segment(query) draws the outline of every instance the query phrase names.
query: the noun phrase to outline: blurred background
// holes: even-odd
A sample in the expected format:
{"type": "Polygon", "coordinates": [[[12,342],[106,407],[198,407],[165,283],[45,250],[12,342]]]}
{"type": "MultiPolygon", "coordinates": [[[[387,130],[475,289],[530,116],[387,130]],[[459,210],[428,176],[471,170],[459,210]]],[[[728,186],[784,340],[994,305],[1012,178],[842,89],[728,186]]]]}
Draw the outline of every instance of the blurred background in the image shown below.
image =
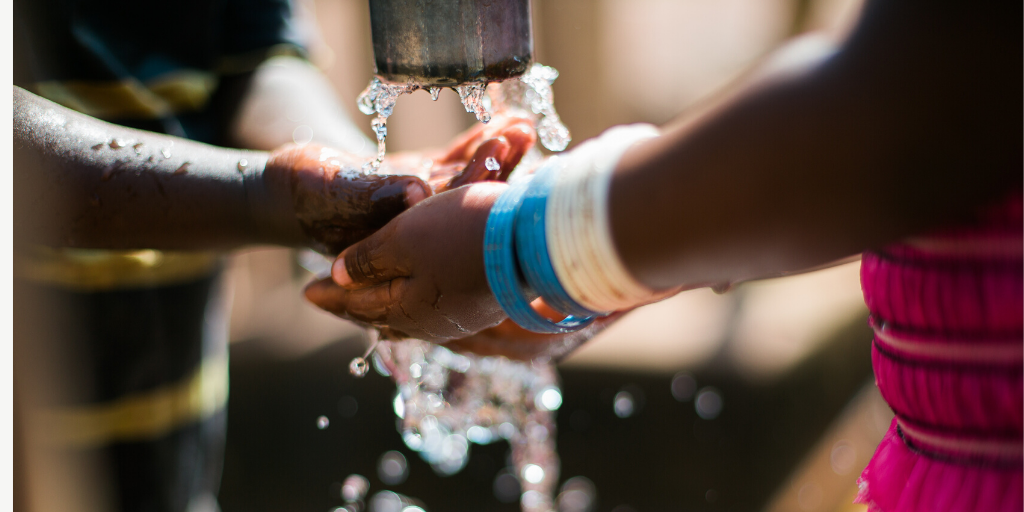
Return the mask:
{"type": "MultiPolygon", "coordinates": [[[[858,477],[892,418],[874,387],[870,363],[870,335],[858,280],[859,262],[808,274],[742,285],[720,296],[708,290],[691,291],[634,312],[560,363],[564,400],[557,417],[563,483],[584,493],[562,503],[565,511],[830,511],[865,510],[852,504],[858,477]]],[[[348,375],[348,361],[367,347],[362,330],[319,311],[301,299],[301,288],[314,277],[297,263],[301,255],[285,249],[253,249],[233,256],[228,275],[234,293],[228,443],[221,495],[223,511],[330,510],[343,504],[340,485],[350,473],[370,479],[370,494],[386,489],[419,499],[429,511],[518,511],[517,483],[508,474],[508,445],[472,446],[469,467],[453,477],[439,477],[401,442],[391,405],[395,385],[373,372],[362,380],[348,375]]],[[[536,58],[561,72],[554,86],[556,107],[578,143],[617,123],[666,123],[713,96],[787,39],[811,32],[841,40],[860,10],[860,0],[533,0],[536,58]]],[[[311,47],[313,61],[326,71],[350,115],[369,133],[370,118],[357,112],[354,100],[372,76],[368,4],[361,0],[307,0],[300,3],[305,22],[318,25],[320,37],[311,47]]],[[[440,146],[473,122],[453,91],[445,90],[435,104],[424,91],[401,97],[389,122],[389,152],[440,146]]]]}

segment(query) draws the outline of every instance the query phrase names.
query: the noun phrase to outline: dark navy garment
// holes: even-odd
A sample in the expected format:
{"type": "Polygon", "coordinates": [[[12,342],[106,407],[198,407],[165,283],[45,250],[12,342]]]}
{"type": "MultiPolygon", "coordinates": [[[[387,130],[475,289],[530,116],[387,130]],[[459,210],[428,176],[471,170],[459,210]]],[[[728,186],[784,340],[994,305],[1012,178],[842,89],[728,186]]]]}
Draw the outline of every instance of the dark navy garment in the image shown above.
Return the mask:
{"type": "Polygon", "coordinates": [[[51,100],[87,114],[124,125],[161,132],[216,144],[219,102],[215,101],[221,81],[249,72],[268,57],[277,54],[303,55],[301,38],[292,18],[292,8],[288,0],[134,1],[48,1],[27,0],[14,2],[16,70],[23,70],[24,77],[15,77],[20,85],[51,100]]]}
{"type": "MultiPolygon", "coordinates": [[[[20,287],[41,298],[55,325],[45,340],[15,340],[19,343],[43,343],[80,354],[81,400],[38,411],[51,419],[52,443],[71,457],[83,452],[96,455],[106,467],[116,509],[127,512],[215,511],[226,428],[228,314],[219,284],[219,258],[209,254],[148,251],[118,252],[53,248],[34,252],[39,273],[15,275],[20,287]]],[[[304,56],[288,0],[134,1],[15,0],[15,84],[69,108],[118,124],[225,146],[227,128],[253,70],[267,58],[278,55],[304,56]]]]}

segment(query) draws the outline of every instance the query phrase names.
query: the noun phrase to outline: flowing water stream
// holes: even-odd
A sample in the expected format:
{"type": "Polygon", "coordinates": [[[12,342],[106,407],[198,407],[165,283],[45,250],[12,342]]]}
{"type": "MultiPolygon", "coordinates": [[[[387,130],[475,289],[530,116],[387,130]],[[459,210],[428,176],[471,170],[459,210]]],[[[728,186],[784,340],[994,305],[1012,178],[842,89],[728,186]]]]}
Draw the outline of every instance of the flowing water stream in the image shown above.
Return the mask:
{"type": "MultiPolygon", "coordinates": [[[[393,379],[398,386],[393,405],[405,444],[420,455],[440,475],[455,474],[464,468],[470,455],[470,445],[507,441],[511,449],[511,459],[522,490],[520,501],[523,512],[547,512],[555,510],[554,493],[559,477],[559,461],[555,448],[555,412],[563,401],[556,371],[551,361],[519,362],[504,358],[457,354],[441,346],[418,340],[374,342],[369,351],[376,371],[393,379]]],[[[553,105],[552,85],[558,74],[555,69],[535,63],[522,77],[497,84],[468,84],[455,87],[466,110],[486,124],[493,114],[502,113],[533,119],[542,145],[550,151],[563,151],[571,140],[553,105]]],[[[378,142],[378,157],[364,168],[365,173],[378,168],[384,156],[387,133],[387,119],[392,113],[399,96],[424,88],[414,84],[392,84],[375,77],[358,99],[359,110],[368,115],[377,114],[371,124],[378,142]]],[[[349,368],[354,376],[366,375],[369,364],[365,358],[355,358],[349,368]]],[[[428,91],[435,101],[441,89],[430,87],[428,91]]]]}

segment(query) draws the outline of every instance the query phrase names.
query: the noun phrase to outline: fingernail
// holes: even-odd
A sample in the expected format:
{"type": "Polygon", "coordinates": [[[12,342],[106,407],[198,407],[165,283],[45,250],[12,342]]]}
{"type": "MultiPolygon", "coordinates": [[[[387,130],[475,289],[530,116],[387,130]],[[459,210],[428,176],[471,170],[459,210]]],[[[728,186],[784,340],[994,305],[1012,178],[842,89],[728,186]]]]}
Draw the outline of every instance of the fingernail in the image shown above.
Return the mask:
{"type": "Polygon", "coordinates": [[[334,282],[340,286],[344,287],[349,285],[353,282],[347,270],[344,256],[345,252],[342,252],[335,261],[332,266],[331,274],[334,282]]]}
{"type": "Polygon", "coordinates": [[[405,189],[406,204],[410,207],[421,201],[428,196],[422,186],[416,183],[409,183],[405,189]]]}

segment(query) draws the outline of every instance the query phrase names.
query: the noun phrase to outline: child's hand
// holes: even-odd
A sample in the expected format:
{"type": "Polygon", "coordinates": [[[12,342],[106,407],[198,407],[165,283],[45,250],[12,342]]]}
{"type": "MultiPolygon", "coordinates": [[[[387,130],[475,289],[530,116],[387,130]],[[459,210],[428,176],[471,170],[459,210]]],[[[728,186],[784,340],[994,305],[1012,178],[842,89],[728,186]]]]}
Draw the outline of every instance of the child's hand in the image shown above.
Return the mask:
{"type": "Polygon", "coordinates": [[[438,192],[476,181],[504,179],[537,139],[529,121],[515,118],[495,118],[490,124],[475,126],[457,138],[447,150],[439,152],[403,153],[387,156],[377,172],[364,174],[365,158],[314,145],[284,147],[272,153],[263,176],[269,188],[287,196],[303,233],[311,245],[324,252],[335,254],[379,229],[405,209],[438,192]]]}
{"type": "MultiPolygon", "coordinates": [[[[507,319],[497,325],[465,338],[456,339],[445,343],[445,347],[461,352],[470,352],[485,356],[500,355],[514,360],[528,361],[544,357],[556,360],[560,359],[583,343],[591,339],[621,317],[626,312],[617,312],[610,315],[598,318],[589,326],[579,331],[562,334],[542,334],[529,331],[507,319]]],[[[563,318],[539,299],[534,302],[534,307],[542,314],[556,321],[563,318]]]]}
{"type": "Polygon", "coordinates": [[[484,181],[429,197],[400,215],[379,231],[344,251],[333,265],[332,278],[316,281],[306,288],[306,297],[316,305],[341,317],[369,324],[388,327],[398,335],[433,341],[442,341],[464,337],[496,325],[507,317],[490,291],[484,272],[483,249],[484,230],[491,207],[508,185],[484,181]]]}

